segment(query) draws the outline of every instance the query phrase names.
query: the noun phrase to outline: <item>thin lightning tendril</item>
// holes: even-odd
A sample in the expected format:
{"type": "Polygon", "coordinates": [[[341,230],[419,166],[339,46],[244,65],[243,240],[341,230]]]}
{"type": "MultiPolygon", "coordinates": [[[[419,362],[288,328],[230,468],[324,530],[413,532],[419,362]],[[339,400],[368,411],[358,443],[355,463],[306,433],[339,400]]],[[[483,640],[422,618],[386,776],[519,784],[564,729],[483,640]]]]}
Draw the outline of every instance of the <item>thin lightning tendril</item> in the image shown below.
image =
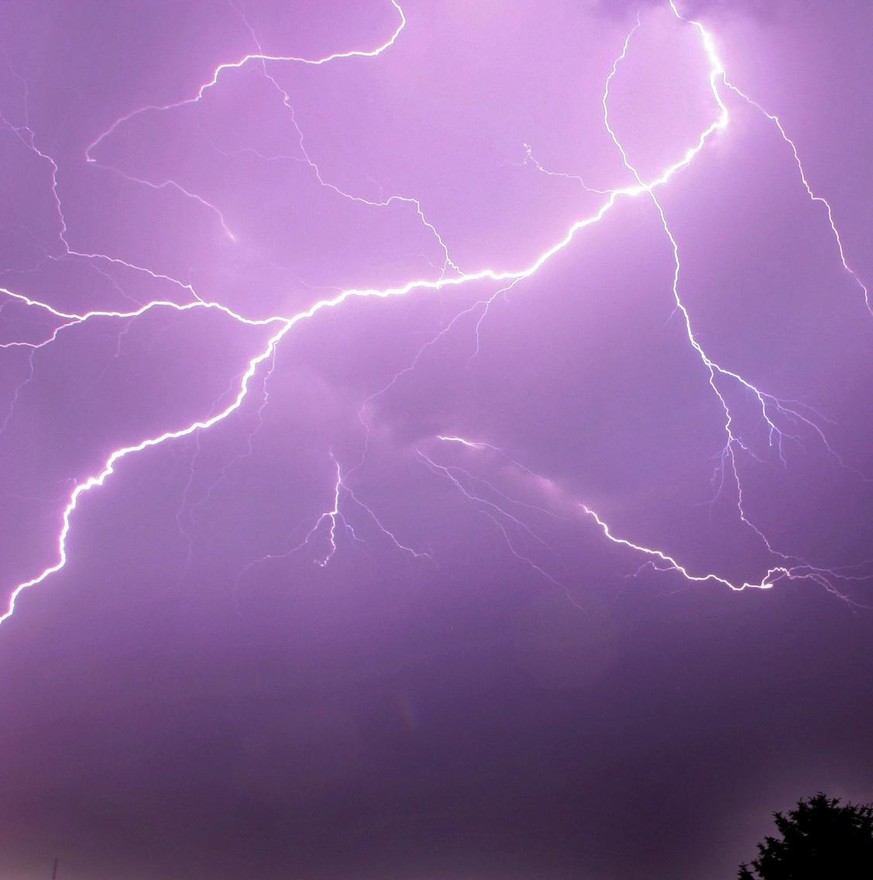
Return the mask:
{"type": "Polygon", "coordinates": [[[332,507],[320,514],[301,542],[281,554],[268,554],[248,564],[239,575],[238,581],[251,569],[270,560],[287,558],[313,543],[322,532],[328,546],[321,557],[314,560],[319,567],[325,568],[338,551],[338,536],[340,527],[349,533],[355,542],[363,543],[350,519],[350,514],[344,511],[343,498],[348,499],[372,521],[382,535],[399,551],[415,559],[432,558],[430,552],[417,550],[401,542],[394,533],[386,527],[371,507],[361,500],[348,484],[339,462],[331,452],[331,459],[334,465],[335,475],[332,497],[332,507]]]}

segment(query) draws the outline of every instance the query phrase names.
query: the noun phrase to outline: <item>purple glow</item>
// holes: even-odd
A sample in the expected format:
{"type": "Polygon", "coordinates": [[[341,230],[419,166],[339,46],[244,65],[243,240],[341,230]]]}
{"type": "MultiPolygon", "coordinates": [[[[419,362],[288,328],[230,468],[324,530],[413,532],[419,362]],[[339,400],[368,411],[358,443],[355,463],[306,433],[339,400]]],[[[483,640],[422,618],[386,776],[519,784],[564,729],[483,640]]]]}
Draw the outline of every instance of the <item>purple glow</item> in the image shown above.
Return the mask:
{"type": "MultiPolygon", "coordinates": [[[[374,616],[412,633],[428,615],[451,616],[467,602],[550,603],[575,622],[570,659],[536,660],[526,674],[589,689],[621,663],[625,612],[645,632],[653,596],[706,618],[708,608],[775,621],[793,602],[839,616],[870,605],[871,408],[870,197],[864,162],[870,127],[856,96],[865,94],[862,39],[806,62],[822,28],[862,32],[870,10],[758,13],[711,4],[571,5],[370,2],[354,8],[273,3],[133,4],[112,12],[76,1],[5,7],[1,119],[7,183],[0,304],[4,518],[0,637],[12,707],[20,706],[21,671],[62,631],[86,641],[143,603],[167,627],[197,628],[200,615],[233,643],[240,620],[282,621],[301,602],[302,617],[336,614],[356,644],[380,657],[368,629],[374,616]],[[575,650],[588,644],[600,659],[574,674],[575,650]],[[733,596],[752,587],[784,597],[733,596]]],[[[310,721],[354,764],[345,710],[310,721]]],[[[285,797],[242,757],[242,776],[266,800],[285,797]]],[[[319,771],[287,771],[319,791],[334,772],[329,756],[319,771]]],[[[430,857],[386,860],[405,877],[432,870],[430,857]]],[[[314,876],[353,876],[347,865],[320,866],[317,853],[304,866],[314,876]]],[[[34,857],[16,843],[13,869],[35,878],[34,857]]],[[[406,696],[397,704],[408,732],[421,726],[406,696]]],[[[277,681],[316,660],[286,656],[277,681]]],[[[335,662],[351,671],[357,663],[345,646],[335,662]]],[[[663,877],[693,876],[665,863],[663,877]]]]}

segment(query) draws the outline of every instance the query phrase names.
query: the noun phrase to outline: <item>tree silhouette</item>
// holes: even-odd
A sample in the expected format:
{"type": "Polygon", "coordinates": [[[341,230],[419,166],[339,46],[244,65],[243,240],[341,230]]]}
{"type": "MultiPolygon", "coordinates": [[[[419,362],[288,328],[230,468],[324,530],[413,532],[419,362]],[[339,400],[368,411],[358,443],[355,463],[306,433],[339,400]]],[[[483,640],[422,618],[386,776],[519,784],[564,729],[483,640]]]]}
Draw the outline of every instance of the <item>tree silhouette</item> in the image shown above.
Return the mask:
{"type": "Polygon", "coordinates": [[[739,880],[873,880],[873,804],[854,805],[849,802],[842,806],[839,798],[829,798],[821,792],[812,797],[798,802],[797,807],[786,814],[773,813],[780,837],[767,837],[758,847],[758,856],[749,866],[742,864],[739,870],[739,880]]]}

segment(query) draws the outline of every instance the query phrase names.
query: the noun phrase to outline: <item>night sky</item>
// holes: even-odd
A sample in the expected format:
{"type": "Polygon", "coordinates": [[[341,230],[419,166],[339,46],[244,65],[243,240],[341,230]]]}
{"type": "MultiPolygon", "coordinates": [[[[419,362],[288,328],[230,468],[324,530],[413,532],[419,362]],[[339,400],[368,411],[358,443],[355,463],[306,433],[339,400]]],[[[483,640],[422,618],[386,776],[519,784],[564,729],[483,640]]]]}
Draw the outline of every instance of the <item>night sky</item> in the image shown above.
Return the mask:
{"type": "Polygon", "coordinates": [[[867,0],[612,2],[605,0],[189,0],[5,0],[0,18],[0,880],[48,880],[58,857],[58,880],[709,880],[732,877],[771,827],[770,813],[819,790],[856,801],[873,801],[873,377],[873,70],[868,59],[873,7],[867,0]]]}

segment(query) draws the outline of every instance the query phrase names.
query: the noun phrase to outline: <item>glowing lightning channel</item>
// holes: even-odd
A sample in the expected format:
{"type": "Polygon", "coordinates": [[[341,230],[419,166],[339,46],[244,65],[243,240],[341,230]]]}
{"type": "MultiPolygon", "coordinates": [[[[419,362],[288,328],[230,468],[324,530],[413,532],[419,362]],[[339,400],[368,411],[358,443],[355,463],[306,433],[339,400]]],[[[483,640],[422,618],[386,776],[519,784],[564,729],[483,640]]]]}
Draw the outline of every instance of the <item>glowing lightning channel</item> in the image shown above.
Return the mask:
{"type": "MultiPolygon", "coordinates": [[[[650,564],[661,570],[674,570],[690,582],[715,582],[735,590],[754,588],[766,589],[785,578],[801,578],[811,580],[840,595],[834,587],[835,572],[814,567],[795,557],[789,557],[775,550],[761,530],[750,521],[744,508],[743,491],[736,460],[735,448],[750,452],[733,431],[733,414],[718,384],[718,377],[733,379],[756,397],[769,430],[771,443],[778,443],[780,457],[784,461],[781,445],[782,433],[769,415],[770,406],[783,415],[790,416],[812,428],[833,454],[819,426],[802,414],[761,390],[738,374],[721,366],[709,357],[695,336],[690,315],[679,293],[681,266],[678,243],[669,225],[664,210],[651,185],[647,185],[630,161],[626,151],[610,122],[609,113],[610,86],[627,54],[632,38],[640,26],[639,17],[635,26],[627,36],[607,78],[602,99],[604,124],[625,165],[640,186],[650,195],[672,249],[674,264],[672,291],[677,310],[683,317],[687,338],[707,371],[709,385],[721,405],[725,418],[726,445],[722,453],[722,467],[729,466],[736,492],[737,508],[741,521],[752,529],[770,553],[785,562],[796,561],[794,566],[781,565],[770,568],[759,582],[734,583],[716,574],[695,575],[675,559],[662,551],[615,536],[605,521],[593,510],[580,502],[579,508],[592,518],[608,540],[650,557],[650,564]]],[[[698,29],[710,65],[709,80],[711,93],[720,111],[718,118],[704,131],[698,142],[698,152],[713,131],[727,126],[729,114],[718,88],[719,80],[746,98],[728,83],[711,34],[698,22],[688,22],[698,29]]],[[[808,184],[795,147],[776,118],[764,113],[777,124],[782,135],[792,147],[805,186],[810,197],[825,204],[844,267],[860,285],[866,294],[866,289],[846,263],[839,234],[834,226],[830,206],[825,200],[814,196],[808,184]]],[[[439,436],[441,440],[459,443],[471,449],[496,448],[488,444],[475,443],[459,437],[439,436]]],[[[543,173],[575,179],[589,190],[582,179],[573,175],[548,171],[532,158],[531,148],[526,145],[528,157],[543,173]]],[[[687,22],[671,0],[670,6],[676,18],[687,22]]],[[[459,491],[470,497],[457,480],[453,480],[459,491]]]]}
{"type": "Polygon", "coordinates": [[[373,49],[336,52],[315,59],[291,55],[272,55],[261,52],[246,55],[235,62],[225,62],[216,67],[210,80],[200,86],[193,97],[164,105],[149,105],[141,107],[118,118],[92,142],[86,147],[85,154],[86,161],[94,162],[92,154],[99,146],[121,126],[145,113],[158,112],[181,108],[199,102],[209,90],[216,86],[222,75],[228,71],[241,69],[251,62],[290,62],[313,66],[321,66],[334,61],[356,58],[372,58],[382,54],[394,44],[406,26],[407,20],[403,10],[396,0],[389,0],[399,17],[398,25],[388,39],[373,49]]]}
{"type": "MultiPolygon", "coordinates": [[[[729,469],[736,496],[736,505],[740,520],[755,533],[770,553],[784,560],[790,559],[773,548],[768,538],[749,518],[745,509],[743,487],[737,463],[737,449],[750,452],[734,431],[734,416],[719,383],[719,379],[732,380],[756,399],[762,417],[768,428],[771,446],[776,444],[781,460],[785,461],[782,449],[782,433],[771,415],[771,410],[802,423],[813,430],[824,441],[826,449],[839,460],[827,442],[820,428],[795,408],[786,407],[778,398],[765,392],[736,372],[726,368],[709,357],[694,333],[691,316],[680,294],[681,265],[679,244],[671,228],[662,204],[651,187],[646,186],[611,124],[609,114],[610,86],[621,63],[625,60],[630,43],[639,26],[639,21],[628,35],[607,79],[602,99],[604,124],[626,167],[641,186],[645,187],[658,213],[662,227],[671,247],[674,264],[672,292],[676,310],[681,314],[687,338],[706,370],[709,384],[723,411],[726,442],[721,455],[721,468],[722,480],[725,466],[729,469]]],[[[672,1],[671,8],[678,20],[689,23],[697,29],[710,66],[709,77],[710,91],[720,111],[717,119],[706,132],[727,126],[729,115],[717,85],[725,82],[725,72],[711,36],[699,22],[689,21],[680,15],[672,1]]]]}
{"type": "MultiPolygon", "coordinates": [[[[733,581],[713,572],[695,573],[673,556],[662,550],[639,543],[615,534],[610,526],[597,511],[558,487],[555,482],[531,470],[508,456],[497,446],[456,436],[437,435],[436,439],[459,445],[465,449],[479,451],[484,449],[495,452],[521,472],[536,479],[536,485],[548,487],[552,495],[558,494],[564,508],[568,507],[590,518],[610,543],[630,550],[648,559],[644,566],[649,566],[660,572],[674,572],[688,582],[700,584],[706,583],[717,584],[736,592],[751,589],[769,590],[782,580],[806,580],[816,583],[830,593],[851,604],[855,604],[836,587],[838,583],[869,580],[867,576],[849,574],[844,571],[820,568],[797,559],[794,565],[777,565],[769,568],[759,580],[733,581]]],[[[471,479],[477,479],[463,471],[438,464],[418,450],[419,454],[433,471],[446,477],[464,497],[473,502],[488,505],[493,509],[492,520],[500,524],[498,516],[504,517],[528,532],[529,527],[505,509],[467,490],[455,475],[456,472],[464,473],[471,479]]],[[[480,481],[507,502],[561,519],[568,519],[546,508],[524,502],[498,490],[489,483],[480,481]]],[[[531,566],[550,581],[565,589],[553,576],[525,556],[517,552],[504,528],[501,529],[514,555],[531,566]]]]}
{"type": "Polygon", "coordinates": [[[194,422],[183,428],[161,434],[144,440],[134,445],[119,448],[109,456],[100,472],[75,485],[62,515],[62,525],[57,542],[57,561],[32,578],[19,584],[11,594],[6,611],[0,617],[0,625],[13,615],[18,597],[26,590],[42,582],[65,566],[67,561],[67,540],[71,526],[71,520],[81,498],[95,488],[102,486],[108,477],[114,473],[116,464],[126,457],[160,445],[168,441],[191,435],[200,430],[205,430],[222,421],[241,406],[247,394],[249,384],[259,365],[269,357],[281,339],[292,325],[284,323],[280,330],[271,337],[263,351],[251,359],[243,377],[238,394],[232,403],[210,419],[194,422]]]}
{"type": "Polygon", "coordinates": [[[839,258],[844,270],[852,279],[861,292],[867,309],[873,314],[873,304],[870,299],[869,290],[854,268],[850,265],[846,256],[841,236],[835,221],[832,206],[827,199],[815,193],[809,182],[795,142],[788,135],[779,117],[770,113],[731,82],[725,78],[724,82],[728,88],[761,113],[775,125],[781,138],[790,148],[803,186],[810,200],[823,206],[825,210],[829,226],[838,250],[839,258]]]}
{"type": "MultiPolygon", "coordinates": [[[[790,149],[803,186],[810,200],[823,206],[826,213],[830,229],[838,250],[840,261],[844,270],[853,280],[862,293],[866,307],[873,313],[873,304],[870,300],[869,290],[854,268],[850,265],[846,256],[841,236],[835,221],[832,207],[827,199],[815,193],[809,181],[796,144],[786,131],[779,117],[769,112],[765,108],[730,81],[722,67],[720,71],[720,79],[726,87],[772,122],[778,130],[780,136],[790,149]]],[[[671,10],[677,18],[690,24],[698,30],[707,52],[713,60],[718,58],[712,36],[700,22],[686,18],[679,12],[675,0],[668,0],[671,10]]]]}
{"type": "MultiPolygon", "coordinates": [[[[196,310],[212,310],[221,312],[237,323],[253,326],[264,326],[288,320],[280,316],[273,316],[261,319],[248,318],[220,303],[199,299],[195,301],[182,304],[166,300],[158,300],[150,301],[131,311],[94,310],[80,313],[66,312],[43,302],[4,288],[0,286],[0,294],[25,305],[42,310],[69,323],[62,324],[54,332],[54,336],[63,329],[100,318],[122,319],[127,320],[139,317],[152,310],[164,308],[180,312],[196,310]]],[[[14,345],[36,348],[44,346],[49,340],[39,343],[30,343],[26,342],[8,343],[0,347],[8,347],[14,345]]]]}

